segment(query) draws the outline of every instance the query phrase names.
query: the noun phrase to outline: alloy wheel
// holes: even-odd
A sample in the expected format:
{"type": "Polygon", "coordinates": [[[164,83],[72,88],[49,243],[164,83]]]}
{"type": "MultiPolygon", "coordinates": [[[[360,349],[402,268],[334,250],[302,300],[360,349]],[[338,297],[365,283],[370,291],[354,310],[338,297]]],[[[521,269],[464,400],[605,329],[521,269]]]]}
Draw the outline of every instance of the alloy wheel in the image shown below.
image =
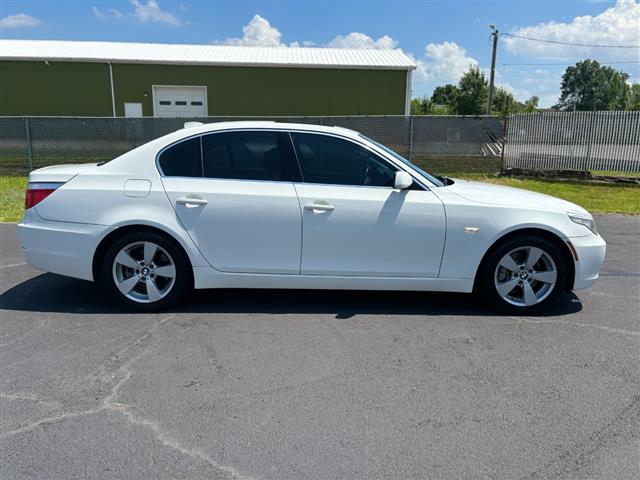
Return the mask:
{"type": "Polygon", "coordinates": [[[169,293],[175,284],[176,276],[176,269],[174,260],[168,252],[154,242],[146,241],[140,241],[129,244],[121,249],[114,258],[112,271],[115,284],[119,291],[130,300],[141,303],[151,303],[159,301],[169,293]]]}
{"type": "Polygon", "coordinates": [[[512,305],[520,307],[528,307],[538,304],[550,295],[555,286],[558,275],[556,265],[550,254],[540,248],[532,246],[522,246],[512,250],[502,257],[495,270],[494,280],[496,291],[502,299],[512,305]]]}

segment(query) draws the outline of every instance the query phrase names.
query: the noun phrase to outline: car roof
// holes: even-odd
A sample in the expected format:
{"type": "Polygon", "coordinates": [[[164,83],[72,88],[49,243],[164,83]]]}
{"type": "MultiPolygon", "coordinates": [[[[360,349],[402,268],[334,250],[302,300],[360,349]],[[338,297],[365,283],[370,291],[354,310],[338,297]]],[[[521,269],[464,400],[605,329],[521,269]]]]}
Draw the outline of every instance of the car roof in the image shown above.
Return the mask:
{"type": "Polygon", "coordinates": [[[274,129],[291,130],[308,131],[337,134],[349,137],[356,137],[360,134],[356,131],[338,126],[330,126],[307,123],[290,123],[275,121],[267,121],[262,120],[258,121],[239,121],[217,122],[193,126],[188,126],[177,131],[182,133],[181,137],[186,137],[194,135],[212,132],[235,129],[274,129]]]}

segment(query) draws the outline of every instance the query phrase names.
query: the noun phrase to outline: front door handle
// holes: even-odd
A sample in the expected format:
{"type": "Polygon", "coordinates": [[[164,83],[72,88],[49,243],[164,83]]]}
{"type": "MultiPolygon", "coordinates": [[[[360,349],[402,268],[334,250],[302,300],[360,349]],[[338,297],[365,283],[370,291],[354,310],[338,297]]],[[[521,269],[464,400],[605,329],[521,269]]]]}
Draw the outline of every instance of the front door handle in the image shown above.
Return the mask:
{"type": "Polygon", "coordinates": [[[327,212],[335,210],[335,207],[327,202],[328,203],[320,202],[316,202],[313,202],[305,204],[304,207],[307,210],[311,210],[315,212],[327,212]]]}
{"type": "Polygon", "coordinates": [[[209,202],[207,200],[199,197],[184,196],[177,199],[176,202],[178,204],[184,205],[188,208],[192,208],[205,205],[209,202]]]}

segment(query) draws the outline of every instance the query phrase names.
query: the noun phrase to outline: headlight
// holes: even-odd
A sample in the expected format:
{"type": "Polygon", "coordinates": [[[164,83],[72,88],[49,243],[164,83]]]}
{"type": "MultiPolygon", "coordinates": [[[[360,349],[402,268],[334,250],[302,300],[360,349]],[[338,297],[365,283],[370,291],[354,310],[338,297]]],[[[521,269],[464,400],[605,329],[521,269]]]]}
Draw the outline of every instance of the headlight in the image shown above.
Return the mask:
{"type": "Polygon", "coordinates": [[[598,233],[595,222],[592,217],[590,218],[574,214],[568,213],[570,220],[577,224],[582,225],[586,227],[593,233],[597,235],[598,233]]]}

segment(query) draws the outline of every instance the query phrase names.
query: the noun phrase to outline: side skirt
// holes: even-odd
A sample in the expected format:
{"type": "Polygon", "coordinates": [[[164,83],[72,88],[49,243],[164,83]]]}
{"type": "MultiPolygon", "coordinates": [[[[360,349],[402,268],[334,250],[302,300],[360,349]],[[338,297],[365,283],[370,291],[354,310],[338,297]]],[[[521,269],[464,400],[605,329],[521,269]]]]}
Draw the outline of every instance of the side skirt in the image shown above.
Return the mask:
{"type": "Polygon", "coordinates": [[[434,291],[470,293],[473,288],[473,279],[417,278],[413,277],[365,277],[267,274],[222,273],[208,267],[194,267],[194,281],[196,289],[221,288],[248,288],[271,289],[324,289],[347,290],[388,290],[411,291],[434,291]]]}

